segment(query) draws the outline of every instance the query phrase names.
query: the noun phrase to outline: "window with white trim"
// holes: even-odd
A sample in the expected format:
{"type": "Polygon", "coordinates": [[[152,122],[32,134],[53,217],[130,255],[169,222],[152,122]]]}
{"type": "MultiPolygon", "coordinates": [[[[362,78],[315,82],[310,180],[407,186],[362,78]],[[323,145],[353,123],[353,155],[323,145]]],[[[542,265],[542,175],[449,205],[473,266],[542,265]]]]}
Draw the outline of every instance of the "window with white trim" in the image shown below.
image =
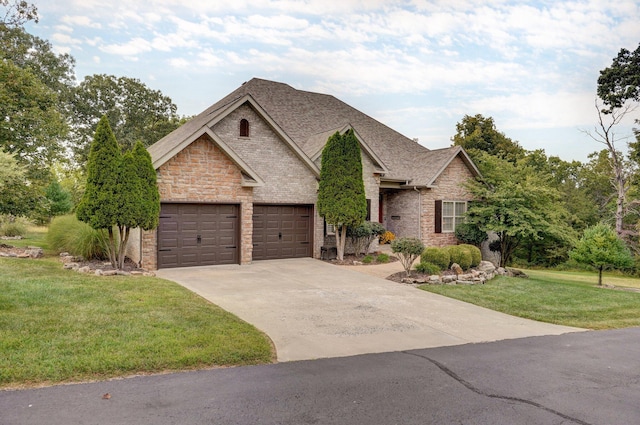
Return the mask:
{"type": "Polygon", "coordinates": [[[450,232],[454,232],[457,225],[463,222],[465,218],[464,216],[467,210],[467,201],[442,201],[442,233],[450,232]]]}

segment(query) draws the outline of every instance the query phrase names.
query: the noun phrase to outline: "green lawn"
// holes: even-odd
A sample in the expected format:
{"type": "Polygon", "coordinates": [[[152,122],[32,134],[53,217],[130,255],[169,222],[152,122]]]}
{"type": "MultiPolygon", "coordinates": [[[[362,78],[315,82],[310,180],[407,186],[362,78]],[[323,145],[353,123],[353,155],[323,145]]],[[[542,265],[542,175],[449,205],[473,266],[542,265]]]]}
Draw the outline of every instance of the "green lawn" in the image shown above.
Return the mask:
{"type": "MultiPolygon", "coordinates": [[[[222,366],[270,363],[275,357],[270,340],[257,329],[178,285],[162,279],[146,277],[100,277],[63,270],[58,259],[51,257],[37,260],[9,258],[0,258],[0,388],[98,379],[135,374],[222,366]]],[[[27,240],[25,244],[39,245],[27,240]]]]}
{"type": "Polygon", "coordinates": [[[542,271],[526,271],[531,274],[529,279],[498,277],[483,285],[462,285],[458,286],[440,285],[422,285],[420,289],[436,293],[513,315],[545,322],[591,329],[607,329],[640,326],[640,293],[601,288],[597,287],[597,279],[581,280],[572,275],[567,276],[564,272],[542,271]]]}
{"type": "MultiPolygon", "coordinates": [[[[598,281],[598,275],[597,271],[588,272],[586,271],[580,271],[576,272],[572,271],[535,270],[534,270],[523,270],[530,276],[536,278],[554,278],[561,279],[565,281],[570,281],[579,282],[587,284],[596,285],[598,281]]],[[[604,272],[603,275],[603,285],[612,285],[617,287],[640,288],[640,280],[639,278],[610,273],[604,272]]]]}

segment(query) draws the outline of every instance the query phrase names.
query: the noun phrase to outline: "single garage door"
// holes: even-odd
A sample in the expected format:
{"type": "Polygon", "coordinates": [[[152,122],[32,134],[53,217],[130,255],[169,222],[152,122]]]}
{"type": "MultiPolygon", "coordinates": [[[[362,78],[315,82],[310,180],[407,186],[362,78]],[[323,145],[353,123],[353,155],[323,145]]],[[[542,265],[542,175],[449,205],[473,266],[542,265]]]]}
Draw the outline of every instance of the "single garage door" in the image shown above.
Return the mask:
{"type": "Polygon", "coordinates": [[[161,207],[160,220],[158,230],[158,268],[184,267],[208,265],[231,264],[239,264],[239,206],[223,204],[173,204],[163,203],[161,207]]]}
{"type": "Polygon", "coordinates": [[[252,260],[259,260],[308,257],[312,257],[312,215],[313,207],[306,205],[253,205],[253,251],[252,260]]]}

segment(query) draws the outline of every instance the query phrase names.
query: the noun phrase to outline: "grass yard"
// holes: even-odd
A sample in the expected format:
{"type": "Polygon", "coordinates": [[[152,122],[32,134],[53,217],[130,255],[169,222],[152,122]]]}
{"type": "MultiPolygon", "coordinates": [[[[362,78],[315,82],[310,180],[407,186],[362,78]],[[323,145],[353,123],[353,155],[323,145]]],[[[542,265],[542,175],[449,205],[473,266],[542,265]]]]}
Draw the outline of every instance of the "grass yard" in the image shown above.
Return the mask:
{"type": "MultiPolygon", "coordinates": [[[[532,270],[524,270],[530,277],[537,278],[556,278],[568,281],[578,282],[587,284],[596,285],[598,281],[598,275],[597,271],[588,272],[586,271],[564,271],[542,270],[532,270]]],[[[640,279],[635,277],[626,276],[619,274],[603,272],[603,285],[613,285],[617,287],[637,288],[640,289],[640,279]]]]}
{"type": "MultiPolygon", "coordinates": [[[[269,363],[274,360],[274,352],[269,338],[252,326],[176,284],[162,279],[146,277],[100,277],[63,270],[59,261],[53,257],[36,260],[8,258],[0,258],[0,388],[15,387],[99,379],[135,374],[223,366],[269,363]]],[[[43,246],[32,239],[24,244],[43,246]]]]}
{"type": "Polygon", "coordinates": [[[607,329],[640,326],[640,293],[601,288],[597,287],[597,278],[579,279],[572,275],[567,276],[564,272],[542,271],[531,271],[529,279],[498,277],[483,285],[462,285],[458,286],[438,285],[422,285],[420,289],[457,299],[498,311],[517,316],[545,322],[590,329],[607,329]]]}

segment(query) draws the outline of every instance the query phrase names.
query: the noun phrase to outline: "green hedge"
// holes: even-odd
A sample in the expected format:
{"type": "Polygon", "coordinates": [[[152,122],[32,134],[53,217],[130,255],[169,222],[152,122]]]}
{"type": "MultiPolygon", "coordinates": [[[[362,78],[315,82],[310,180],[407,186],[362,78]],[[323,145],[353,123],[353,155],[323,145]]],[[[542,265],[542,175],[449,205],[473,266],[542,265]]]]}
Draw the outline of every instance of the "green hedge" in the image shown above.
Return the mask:
{"type": "Polygon", "coordinates": [[[450,259],[450,255],[447,249],[443,248],[435,247],[427,247],[421,255],[421,262],[426,262],[434,264],[440,267],[440,270],[448,269],[451,263],[450,259]]]}

